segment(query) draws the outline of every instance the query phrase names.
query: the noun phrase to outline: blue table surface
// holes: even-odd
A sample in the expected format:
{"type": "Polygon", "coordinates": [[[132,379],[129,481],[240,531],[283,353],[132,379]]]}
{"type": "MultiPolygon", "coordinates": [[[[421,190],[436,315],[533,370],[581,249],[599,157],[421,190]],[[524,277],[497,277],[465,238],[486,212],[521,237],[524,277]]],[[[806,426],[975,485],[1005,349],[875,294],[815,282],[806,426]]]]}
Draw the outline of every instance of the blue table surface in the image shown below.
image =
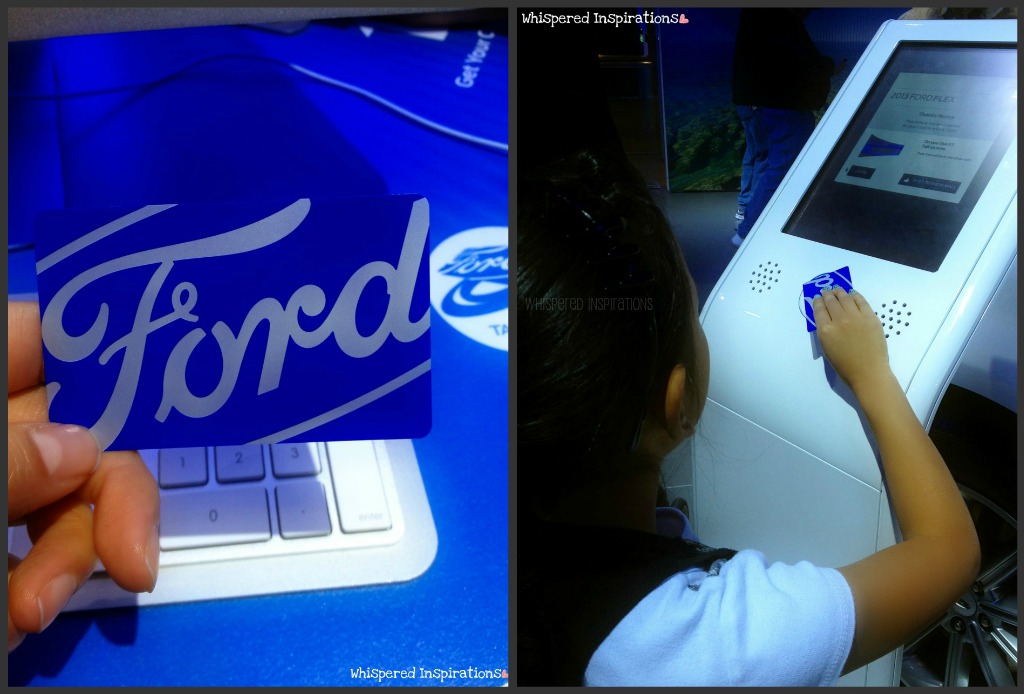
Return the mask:
{"type": "MultiPolygon", "coordinates": [[[[9,44],[10,135],[9,242],[31,242],[33,217],[44,209],[320,195],[419,193],[431,200],[431,248],[463,230],[488,226],[507,227],[508,155],[427,129],[360,96],[305,78],[276,61],[290,62],[362,88],[446,126],[494,141],[507,142],[507,41],[483,27],[422,36],[379,22],[314,24],[291,36],[251,27],[220,27],[63,38],[9,44]],[[467,56],[483,47],[486,54],[470,86],[465,86],[467,56]],[[64,94],[58,99],[29,98],[47,94],[64,94]]],[[[421,578],[403,584],[152,607],[65,613],[42,635],[31,635],[9,658],[9,685],[336,685],[377,683],[352,677],[355,668],[436,670],[454,685],[497,685],[505,681],[462,676],[452,671],[508,668],[508,353],[468,338],[435,313],[432,323],[433,430],[414,444],[440,540],[436,561],[421,578]]],[[[35,291],[32,251],[9,253],[9,294],[35,291]]],[[[440,684],[436,678],[380,681],[383,685],[440,684]]]]}

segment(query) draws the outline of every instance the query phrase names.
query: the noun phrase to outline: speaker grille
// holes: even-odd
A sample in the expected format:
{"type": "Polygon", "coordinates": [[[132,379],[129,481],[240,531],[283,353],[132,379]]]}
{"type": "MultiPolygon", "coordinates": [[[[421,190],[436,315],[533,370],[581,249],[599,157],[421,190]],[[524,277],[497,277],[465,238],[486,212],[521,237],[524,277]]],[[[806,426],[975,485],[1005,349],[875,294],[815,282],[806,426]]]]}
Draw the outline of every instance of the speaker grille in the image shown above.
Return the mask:
{"type": "Polygon", "coordinates": [[[912,312],[907,303],[897,299],[882,303],[875,313],[881,321],[885,337],[889,339],[906,334],[907,329],[912,326],[912,312]]]}
{"type": "Polygon", "coordinates": [[[752,291],[760,293],[770,290],[778,284],[781,273],[778,262],[768,261],[760,262],[758,267],[751,272],[751,276],[749,280],[749,285],[752,291]]]}

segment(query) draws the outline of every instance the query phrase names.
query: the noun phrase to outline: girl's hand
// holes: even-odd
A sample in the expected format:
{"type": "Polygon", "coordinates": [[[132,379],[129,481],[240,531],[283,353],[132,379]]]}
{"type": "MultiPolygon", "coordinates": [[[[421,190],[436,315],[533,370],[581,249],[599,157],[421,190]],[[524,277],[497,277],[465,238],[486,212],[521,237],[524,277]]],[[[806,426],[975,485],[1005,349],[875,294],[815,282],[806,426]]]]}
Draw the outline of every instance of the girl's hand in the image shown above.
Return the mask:
{"type": "Polygon", "coordinates": [[[891,376],[887,354],[887,347],[880,320],[873,312],[866,299],[858,293],[848,294],[843,288],[836,288],[814,298],[812,305],[819,338],[824,354],[837,372],[856,394],[878,378],[891,376]]]}

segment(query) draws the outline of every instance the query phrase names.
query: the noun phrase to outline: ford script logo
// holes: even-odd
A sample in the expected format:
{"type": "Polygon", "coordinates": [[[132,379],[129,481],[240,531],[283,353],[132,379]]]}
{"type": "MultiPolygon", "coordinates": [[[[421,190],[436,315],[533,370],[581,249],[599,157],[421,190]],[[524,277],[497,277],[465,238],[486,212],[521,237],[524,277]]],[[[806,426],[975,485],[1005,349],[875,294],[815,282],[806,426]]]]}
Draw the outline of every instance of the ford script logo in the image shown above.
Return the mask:
{"type": "Polygon", "coordinates": [[[146,448],[347,439],[406,438],[426,435],[430,427],[429,283],[425,253],[428,229],[428,201],[415,195],[336,200],[210,205],[155,205],[133,210],[71,210],[42,214],[37,221],[36,243],[45,363],[51,420],[90,426],[106,448],[146,448]]]}

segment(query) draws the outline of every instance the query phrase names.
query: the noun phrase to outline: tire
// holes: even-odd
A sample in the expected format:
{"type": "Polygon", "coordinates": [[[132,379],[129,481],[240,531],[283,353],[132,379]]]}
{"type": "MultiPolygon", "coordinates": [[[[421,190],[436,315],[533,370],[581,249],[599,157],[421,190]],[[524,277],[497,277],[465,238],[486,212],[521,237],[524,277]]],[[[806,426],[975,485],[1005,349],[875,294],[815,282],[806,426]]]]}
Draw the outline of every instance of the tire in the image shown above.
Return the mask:
{"type": "Polygon", "coordinates": [[[975,584],[936,623],[905,645],[901,673],[901,684],[908,686],[1017,686],[1017,509],[1016,413],[974,393],[951,385],[939,406],[930,434],[956,480],[976,526],[982,551],[981,567],[975,584]]]}

